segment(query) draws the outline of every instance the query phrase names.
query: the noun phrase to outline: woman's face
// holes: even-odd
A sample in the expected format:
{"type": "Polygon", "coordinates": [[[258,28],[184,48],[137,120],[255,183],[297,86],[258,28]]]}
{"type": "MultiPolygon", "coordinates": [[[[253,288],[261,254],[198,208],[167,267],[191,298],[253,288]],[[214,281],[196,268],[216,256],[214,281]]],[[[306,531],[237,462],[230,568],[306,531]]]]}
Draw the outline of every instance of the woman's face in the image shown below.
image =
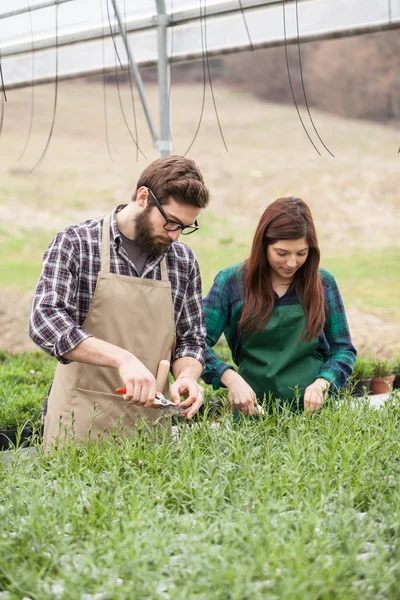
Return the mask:
{"type": "Polygon", "coordinates": [[[302,238],[295,240],[279,240],[273,244],[269,244],[267,248],[267,256],[268,262],[272,270],[280,277],[286,279],[291,280],[295,273],[305,262],[308,256],[309,248],[306,238],[302,238]]]}

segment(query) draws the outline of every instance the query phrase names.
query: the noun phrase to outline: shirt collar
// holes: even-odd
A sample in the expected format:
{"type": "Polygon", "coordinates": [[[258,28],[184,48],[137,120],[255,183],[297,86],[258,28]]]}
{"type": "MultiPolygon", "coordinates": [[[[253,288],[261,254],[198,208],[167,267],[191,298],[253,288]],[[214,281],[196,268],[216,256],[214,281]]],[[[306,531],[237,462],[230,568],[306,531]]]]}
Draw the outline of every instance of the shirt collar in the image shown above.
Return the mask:
{"type": "Polygon", "coordinates": [[[116,214],[121,211],[121,210],[127,206],[126,204],[121,204],[114,208],[112,212],[110,222],[111,240],[113,240],[118,247],[121,242],[121,235],[117,225],[116,218],[116,214]]]}
{"type": "MultiPolygon", "coordinates": [[[[116,220],[116,214],[128,205],[126,204],[121,204],[113,209],[110,220],[111,240],[113,240],[115,244],[119,249],[122,241],[121,234],[118,228],[116,220]]],[[[164,257],[166,257],[171,251],[172,243],[167,252],[161,256],[156,257],[152,256],[149,256],[146,266],[142,274],[142,278],[148,271],[150,271],[158,265],[164,257]]]]}

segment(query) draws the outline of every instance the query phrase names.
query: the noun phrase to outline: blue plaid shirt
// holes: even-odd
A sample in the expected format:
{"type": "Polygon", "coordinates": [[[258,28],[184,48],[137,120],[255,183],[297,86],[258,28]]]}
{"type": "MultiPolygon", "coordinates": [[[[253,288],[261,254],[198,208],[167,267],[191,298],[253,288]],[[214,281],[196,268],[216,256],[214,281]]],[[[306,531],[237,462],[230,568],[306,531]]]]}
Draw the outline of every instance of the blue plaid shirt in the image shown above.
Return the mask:
{"type": "MultiPolygon", "coordinates": [[[[241,279],[241,267],[243,263],[239,263],[221,271],[216,277],[210,290],[203,303],[207,332],[206,366],[202,376],[204,382],[213,384],[214,389],[218,389],[221,385],[220,378],[225,370],[232,367],[219,358],[212,348],[224,334],[232,354],[233,361],[236,365],[240,365],[241,359],[241,334],[237,331],[242,312],[241,279]]],[[[323,331],[319,337],[319,343],[318,352],[322,355],[324,362],[318,376],[330,382],[332,388],[339,388],[344,386],[353,370],[356,357],[356,351],[352,343],[346,316],[341,296],[334,277],[324,269],[319,269],[325,297],[326,318],[323,331]]],[[[281,297],[275,294],[275,306],[299,304],[299,300],[294,290],[290,290],[281,297]]]]}

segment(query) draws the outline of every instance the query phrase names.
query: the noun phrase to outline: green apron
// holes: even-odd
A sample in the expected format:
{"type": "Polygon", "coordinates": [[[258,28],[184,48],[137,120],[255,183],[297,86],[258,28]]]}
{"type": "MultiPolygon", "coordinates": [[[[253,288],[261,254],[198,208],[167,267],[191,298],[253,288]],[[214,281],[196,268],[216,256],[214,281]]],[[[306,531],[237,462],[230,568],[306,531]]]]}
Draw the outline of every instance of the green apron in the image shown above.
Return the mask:
{"type": "Polygon", "coordinates": [[[300,410],[304,410],[304,390],[317,378],[323,363],[323,357],[317,350],[319,343],[318,337],[308,342],[302,338],[306,323],[306,318],[302,304],[275,306],[266,326],[261,331],[247,336],[243,334],[239,373],[252,388],[255,392],[260,403],[264,403],[267,408],[272,409],[271,399],[275,404],[278,400],[300,410]],[[296,387],[297,391],[298,404],[296,398],[296,387]]]}

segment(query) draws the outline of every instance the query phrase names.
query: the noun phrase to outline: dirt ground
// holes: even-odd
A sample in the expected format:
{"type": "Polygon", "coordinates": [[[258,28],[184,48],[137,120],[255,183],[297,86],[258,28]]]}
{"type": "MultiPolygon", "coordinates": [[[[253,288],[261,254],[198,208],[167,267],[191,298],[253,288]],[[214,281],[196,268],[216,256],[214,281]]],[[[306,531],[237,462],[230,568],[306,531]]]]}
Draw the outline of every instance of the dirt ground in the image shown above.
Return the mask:
{"type": "MultiPolygon", "coordinates": [[[[334,154],[334,159],[319,145],[322,156],[318,155],[306,137],[293,107],[267,104],[248,95],[225,87],[215,87],[215,93],[219,116],[228,149],[226,152],[220,135],[209,89],[205,98],[205,109],[198,135],[188,155],[197,162],[212,193],[211,211],[241,227],[253,227],[267,204],[278,196],[297,195],[309,202],[316,221],[322,253],[347,252],[364,248],[366,252],[389,247],[400,249],[398,226],[400,221],[399,178],[399,131],[370,123],[347,120],[313,111],[314,121],[323,140],[334,154]]],[[[149,162],[160,155],[153,147],[139,101],[135,95],[140,147],[145,155],[136,160],[136,149],[125,127],[116,88],[107,87],[107,113],[110,154],[107,150],[102,84],[76,80],[61,83],[54,132],[47,154],[39,168],[30,172],[44,148],[51,123],[54,85],[37,86],[34,91],[34,112],[32,132],[25,155],[18,161],[28,133],[32,98],[31,90],[11,90],[8,95],[0,144],[0,241],[9,230],[53,233],[69,224],[102,214],[119,202],[128,200],[138,175],[149,162]]],[[[400,354],[400,313],[389,318],[381,311],[362,312],[355,304],[346,307],[355,344],[361,352],[380,352],[386,355],[400,354]]],[[[0,297],[0,347],[15,351],[34,348],[28,337],[27,324],[33,290],[21,292],[3,284],[0,297]]],[[[192,142],[201,114],[203,90],[201,85],[173,86],[171,95],[172,121],[171,130],[175,153],[184,154],[192,142]]],[[[122,101],[130,128],[134,131],[131,101],[128,87],[122,87],[122,101]]],[[[158,115],[157,91],[154,85],[147,85],[147,92],[152,115],[158,115]]],[[[308,122],[309,131],[318,142],[308,122]]]]}

